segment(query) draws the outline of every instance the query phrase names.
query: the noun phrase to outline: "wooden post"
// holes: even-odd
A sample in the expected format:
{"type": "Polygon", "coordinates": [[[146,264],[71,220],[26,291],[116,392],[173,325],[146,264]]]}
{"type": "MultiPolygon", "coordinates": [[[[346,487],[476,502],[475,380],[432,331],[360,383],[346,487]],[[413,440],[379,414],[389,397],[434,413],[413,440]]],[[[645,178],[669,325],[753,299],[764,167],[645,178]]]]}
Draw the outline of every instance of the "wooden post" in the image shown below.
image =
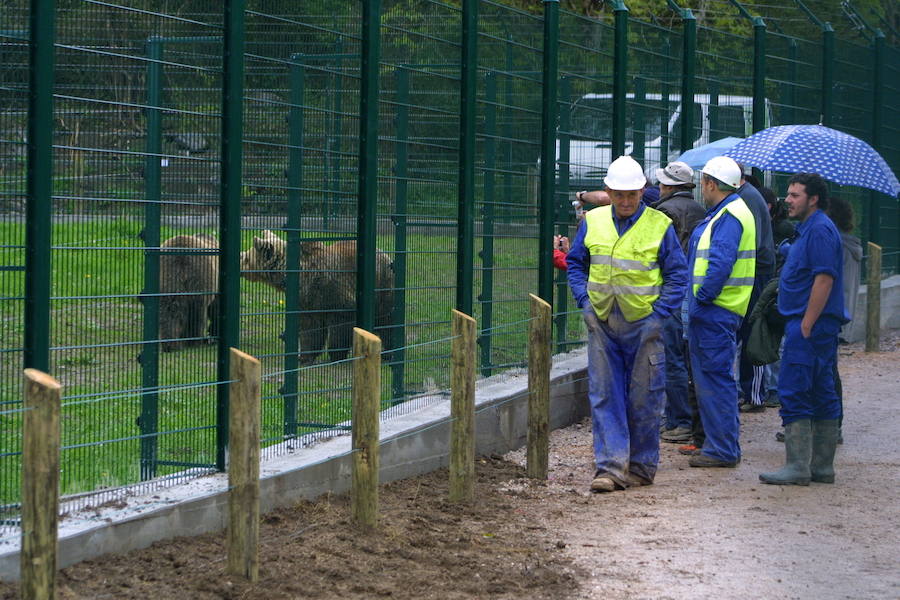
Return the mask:
{"type": "Polygon", "coordinates": [[[381,352],[382,344],[380,338],[360,328],[354,328],[353,357],[352,406],[352,447],[353,451],[351,497],[351,512],[353,521],[362,528],[369,529],[376,527],[378,518],[379,451],[379,420],[381,389],[381,352]]]}
{"type": "Polygon", "coordinates": [[[526,472],[528,477],[536,479],[546,479],[548,474],[549,434],[549,404],[551,353],[551,307],[547,302],[533,294],[529,294],[531,301],[531,319],[529,329],[528,352],[528,385],[529,389],[528,412],[527,463],[526,472]]]}
{"type": "Polygon", "coordinates": [[[230,353],[229,426],[228,472],[229,484],[229,522],[227,534],[227,572],[255,582],[258,578],[258,554],[260,501],[259,480],[260,444],[261,367],[258,360],[232,347],[230,353]]]}
{"type": "Polygon", "coordinates": [[[865,352],[878,352],[880,345],[880,310],[881,288],[882,247],[868,241],[867,278],[867,304],[866,337],[865,352]]]}
{"type": "Polygon", "coordinates": [[[22,505],[20,565],[22,598],[42,600],[55,598],[55,573],[56,569],[59,495],[60,413],[61,386],[54,378],[43,372],[30,368],[24,370],[24,419],[22,457],[22,505]]]}
{"type": "Polygon", "coordinates": [[[451,385],[451,418],[452,422],[449,476],[449,501],[456,503],[469,503],[474,499],[475,459],[474,416],[475,364],[475,319],[455,309],[452,312],[451,385]]]}

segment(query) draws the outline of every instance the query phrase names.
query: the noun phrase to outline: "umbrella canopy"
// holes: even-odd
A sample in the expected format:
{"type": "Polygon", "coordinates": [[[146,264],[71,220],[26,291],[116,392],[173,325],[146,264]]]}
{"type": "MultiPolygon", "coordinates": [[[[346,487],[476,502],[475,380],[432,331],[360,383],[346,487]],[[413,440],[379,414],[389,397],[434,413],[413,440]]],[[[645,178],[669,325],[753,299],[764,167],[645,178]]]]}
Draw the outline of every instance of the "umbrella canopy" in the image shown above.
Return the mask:
{"type": "Polygon", "coordinates": [[[710,143],[696,147],[683,153],[677,160],[684,162],[689,165],[692,169],[698,169],[702,167],[712,158],[722,155],[744,139],[737,137],[726,137],[710,143]]]}
{"type": "Polygon", "coordinates": [[[799,172],[813,172],[832,182],[871,189],[896,197],[900,191],[900,182],[886,162],[869,144],[855,137],[821,125],[788,125],[768,128],[749,136],[724,154],[738,161],[761,169],[792,173],[799,172]]]}

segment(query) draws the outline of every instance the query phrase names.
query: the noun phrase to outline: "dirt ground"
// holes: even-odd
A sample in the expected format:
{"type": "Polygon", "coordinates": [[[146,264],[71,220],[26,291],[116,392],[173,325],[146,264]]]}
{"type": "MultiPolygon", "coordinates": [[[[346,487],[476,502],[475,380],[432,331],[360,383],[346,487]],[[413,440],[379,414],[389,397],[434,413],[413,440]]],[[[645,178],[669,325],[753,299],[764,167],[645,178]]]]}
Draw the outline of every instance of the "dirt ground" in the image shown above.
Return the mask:
{"type": "MultiPolygon", "coordinates": [[[[884,338],[881,353],[864,354],[860,345],[841,346],[840,364],[845,390],[845,443],[838,450],[836,484],[787,487],[760,485],[757,474],[781,465],[784,447],[773,438],[780,425],[776,410],[742,416],[743,462],[735,469],[691,469],[674,445],[664,444],[656,485],[601,496],[586,491],[592,474],[590,428],[588,421],[552,433],[549,482],[532,482],[524,478],[524,452],[478,459],[476,501],[468,508],[447,504],[446,471],[382,486],[380,528],[372,534],[359,534],[349,523],[347,497],[325,497],[266,515],[262,523],[260,582],[250,584],[224,574],[224,547],[222,534],[172,540],[122,556],[105,556],[60,571],[59,598],[220,599],[320,598],[529,599],[875,598],[900,598],[900,421],[897,417],[900,383],[900,334],[884,338]]],[[[0,599],[17,598],[17,587],[0,582],[0,599]]]]}

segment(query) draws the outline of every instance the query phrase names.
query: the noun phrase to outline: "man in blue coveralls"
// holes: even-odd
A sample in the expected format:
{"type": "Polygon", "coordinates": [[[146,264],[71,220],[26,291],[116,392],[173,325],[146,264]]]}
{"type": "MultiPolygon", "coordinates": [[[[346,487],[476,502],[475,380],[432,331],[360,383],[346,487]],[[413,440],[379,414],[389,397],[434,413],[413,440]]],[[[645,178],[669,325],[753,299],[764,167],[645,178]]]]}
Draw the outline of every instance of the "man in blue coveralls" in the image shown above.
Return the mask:
{"type": "Polygon", "coordinates": [[[733,159],[719,156],[712,159],[701,169],[701,192],[708,209],[705,219],[693,231],[689,245],[688,263],[692,277],[692,288],[688,298],[688,331],[689,351],[700,415],[706,438],[700,453],[690,457],[689,464],[693,467],[734,467],[740,462],[739,427],[737,389],[733,366],[736,354],[736,334],[747,309],[754,283],[756,247],[755,220],[745,202],[735,191],[740,186],[741,170],[733,159]]]}
{"type": "Polygon", "coordinates": [[[641,204],[641,192],[646,182],[642,167],[628,155],[611,162],[604,180],[612,204],[588,211],[578,230],[567,258],[569,284],[587,325],[589,387],[596,472],[590,487],[593,492],[607,492],[653,483],[659,459],[659,426],[665,391],[665,354],[661,335],[663,322],[679,307],[687,281],[685,257],[670,219],[660,212],[641,204]]]}
{"type": "Polygon", "coordinates": [[[778,311],[787,318],[781,369],[778,382],[779,394],[782,405],[780,412],[785,429],[786,464],[782,469],[758,476],[763,483],[808,485],[810,481],[834,483],[833,461],[838,437],[838,420],[841,416],[841,406],[835,387],[834,372],[839,330],[847,320],[843,301],[842,254],[841,234],[825,213],[828,201],[826,184],[818,174],[800,173],[790,178],[786,202],[789,207],[789,215],[802,221],[797,228],[798,236],[791,247],[780,276],[778,296],[778,311]]]}

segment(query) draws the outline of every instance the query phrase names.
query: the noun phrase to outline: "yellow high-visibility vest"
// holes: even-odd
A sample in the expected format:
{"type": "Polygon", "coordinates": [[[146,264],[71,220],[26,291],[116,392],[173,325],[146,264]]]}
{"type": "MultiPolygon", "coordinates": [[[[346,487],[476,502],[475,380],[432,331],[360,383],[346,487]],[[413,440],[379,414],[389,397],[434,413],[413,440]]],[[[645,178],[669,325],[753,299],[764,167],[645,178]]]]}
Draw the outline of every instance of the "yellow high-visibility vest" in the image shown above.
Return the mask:
{"type": "Polygon", "coordinates": [[[634,322],[651,314],[654,303],[659,297],[663,281],[658,259],[658,252],[671,221],[664,213],[646,206],[637,221],[620,237],[613,221],[612,206],[604,206],[590,211],[585,215],[586,229],[584,243],[590,254],[590,267],[587,288],[590,301],[599,318],[606,321],[613,306],[613,301],[617,303],[627,321],[634,322]]]}
{"type": "Polygon", "coordinates": [[[715,223],[726,211],[737,218],[743,229],[738,246],[737,258],[722,290],[712,303],[742,316],[746,315],[755,278],[756,254],[756,227],[753,215],[742,198],[739,197],[729,203],[714,216],[706,226],[698,242],[693,271],[693,294],[696,295],[704,280],[708,269],[711,232],[715,223]]]}

